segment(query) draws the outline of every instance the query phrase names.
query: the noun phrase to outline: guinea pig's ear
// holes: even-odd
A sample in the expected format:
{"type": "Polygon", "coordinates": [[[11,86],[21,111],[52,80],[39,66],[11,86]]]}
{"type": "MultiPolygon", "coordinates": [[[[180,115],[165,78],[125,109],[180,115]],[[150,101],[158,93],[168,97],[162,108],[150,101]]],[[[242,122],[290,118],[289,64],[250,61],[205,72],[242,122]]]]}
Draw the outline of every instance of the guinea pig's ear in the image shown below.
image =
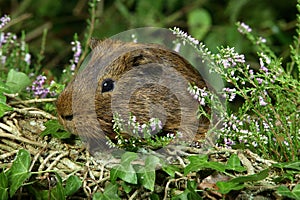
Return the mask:
{"type": "Polygon", "coordinates": [[[92,50],[98,46],[102,41],[98,39],[94,38],[91,38],[89,42],[89,45],[92,50]]]}

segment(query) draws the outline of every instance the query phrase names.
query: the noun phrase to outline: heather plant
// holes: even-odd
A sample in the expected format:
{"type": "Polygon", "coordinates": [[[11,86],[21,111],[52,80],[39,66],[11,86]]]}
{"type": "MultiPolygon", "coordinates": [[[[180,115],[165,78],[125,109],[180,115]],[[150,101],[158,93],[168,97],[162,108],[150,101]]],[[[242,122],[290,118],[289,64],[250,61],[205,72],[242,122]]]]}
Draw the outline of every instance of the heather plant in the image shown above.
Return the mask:
{"type": "MultiPolygon", "coordinates": [[[[280,161],[289,161],[298,160],[300,155],[299,148],[300,135],[299,110],[300,100],[299,102],[300,90],[299,77],[291,74],[292,71],[300,71],[298,58],[299,38],[299,27],[295,38],[295,42],[291,49],[291,58],[292,62],[287,64],[287,67],[283,66],[280,59],[268,48],[266,39],[255,35],[250,27],[243,22],[237,23],[238,31],[247,37],[257,49],[257,65],[252,65],[247,62],[245,56],[235,51],[234,47],[220,47],[218,53],[215,54],[211,52],[200,42],[177,28],[173,29],[174,34],[193,45],[199,52],[210,67],[210,72],[215,73],[221,76],[225,83],[226,87],[217,92],[203,91],[195,86],[190,86],[189,91],[202,104],[208,103],[214,110],[218,110],[218,123],[222,124],[220,128],[212,129],[218,137],[217,146],[228,148],[243,149],[249,149],[265,158],[269,158],[280,161]],[[231,109],[230,105],[236,103],[237,97],[244,100],[241,105],[236,105],[237,109],[231,109]]],[[[199,113],[207,115],[199,106],[199,113]]],[[[300,17],[298,17],[298,24],[300,21],[300,17]]]]}
{"type": "Polygon", "coordinates": [[[128,122],[126,121],[116,112],[113,117],[113,121],[114,123],[113,128],[116,134],[117,134],[115,138],[117,141],[115,145],[109,138],[107,144],[111,147],[115,147],[130,151],[138,151],[139,149],[147,147],[147,148],[154,149],[165,147],[167,145],[176,138],[180,138],[180,133],[169,133],[164,136],[158,136],[162,131],[162,122],[157,118],[150,118],[148,123],[141,124],[136,120],[136,116],[130,114],[128,122]],[[123,134],[130,135],[130,137],[124,137],[123,134]]]}

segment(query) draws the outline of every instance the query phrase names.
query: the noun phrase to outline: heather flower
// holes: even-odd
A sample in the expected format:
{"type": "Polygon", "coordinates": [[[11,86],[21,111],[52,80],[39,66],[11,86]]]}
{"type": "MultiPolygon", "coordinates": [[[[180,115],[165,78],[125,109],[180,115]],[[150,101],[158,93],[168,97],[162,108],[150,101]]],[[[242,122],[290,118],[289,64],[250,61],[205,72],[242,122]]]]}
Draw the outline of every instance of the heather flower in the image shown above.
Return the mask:
{"type": "Polygon", "coordinates": [[[46,76],[40,75],[39,75],[33,83],[31,87],[27,87],[27,91],[32,91],[34,96],[37,97],[41,98],[45,98],[48,94],[52,96],[56,95],[55,94],[55,93],[50,91],[50,89],[45,87],[46,81],[47,80],[46,76]]]}
{"type": "Polygon", "coordinates": [[[259,104],[262,106],[266,106],[268,104],[264,101],[263,97],[259,96],[259,104]]]}
{"type": "Polygon", "coordinates": [[[236,66],[239,63],[244,64],[245,62],[245,56],[243,54],[239,54],[236,52],[235,51],[234,47],[231,48],[229,47],[225,48],[220,50],[220,54],[217,54],[217,63],[222,65],[225,69],[227,68],[236,66]]]}
{"type": "Polygon", "coordinates": [[[150,124],[149,124],[151,128],[151,130],[152,132],[157,130],[157,128],[159,132],[162,128],[162,122],[157,118],[151,118],[149,121],[150,124]]]}
{"type": "Polygon", "coordinates": [[[224,93],[223,96],[224,98],[228,98],[228,101],[233,101],[235,99],[236,95],[236,88],[231,88],[233,89],[229,88],[223,88],[224,93]]]}
{"type": "Polygon", "coordinates": [[[205,106],[206,102],[205,104],[205,99],[208,95],[208,91],[207,93],[206,88],[201,89],[201,88],[196,87],[198,86],[191,86],[191,84],[188,88],[188,91],[194,98],[195,99],[201,104],[199,105],[205,106]]]}
{"type": "Polygon", "coordinates": [[[224,138],[224,141],[225,147],[231,149],[231,146],[235,145],[235,142],[229,138],[224,138]]]}
{"type": "Polygon", "coordinates": [[[256,78],[256,79],[258,83],[258,84],[262,84],[263,83],[263,79],[261,78],[256,78]]]}
{"type": "Polygon", "coordinates": [[[248,25],[243,22],[238,22],[238,31],[243,34],[252,32],[252,30],[248,25]]]}
{"type": "Polygon", "coordinates": [[[25,63],[26,62],[29,66],[31,62],[31,55],[28,53],[26,53],[24,59],[25,63]]]}
{"type": "MultiPolygon", "coordinates": [[[[197,46],[198,45],[201,43],[196,39],[189,35],[185,32],[176,27],[174,27],[173,32],[173,34],[175,34],[182,38],[185,38],[186,39],[191,43],[197,46]]],[[[184,42],[186,41],[182,41],[184,42]]],[[[182,43],[184,44],[186,43],[182,43]]]]}
{"type": "Polygon", "coordinates": [[[259,37],[256,43],[257,44],[266,43],[266,39],[262,37],[259,37]]]}
{"type": "Polygon", "coordinates": [[[2,29],[5,25],[9,23],[11,19],[8,15],[5,15],[1,17],[0,20],[0,29],[2,29]]]}
{"type": "Polygon", "coordinates": [[[80,56],[82,52],[82,50],[81,43],[79,41],[75,40],[76,41],[72,41],[71,44],[73,46],[72,49],[73,53],[74,51],[73,57],[74,58],[70,60],[71,64],[71,69],[70,69],[73,73],[75,70],[76,66],[79,62],[80,56]]]}

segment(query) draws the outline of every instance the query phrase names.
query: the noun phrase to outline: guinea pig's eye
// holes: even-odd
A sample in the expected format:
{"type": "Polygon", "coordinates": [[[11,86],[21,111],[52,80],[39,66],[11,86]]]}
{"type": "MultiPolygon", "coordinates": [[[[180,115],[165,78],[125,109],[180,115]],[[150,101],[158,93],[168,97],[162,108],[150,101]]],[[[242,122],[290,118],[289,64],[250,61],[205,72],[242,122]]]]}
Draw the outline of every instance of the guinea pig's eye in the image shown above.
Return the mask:
{"type": "Polygon", "coordinates": [[[109,79],[105,79],[102,83],[102,91],[101,91],[102,93],[106,92],[111,91],[114,89],[114,81],[112,79],[108,78],[109,79]]]}

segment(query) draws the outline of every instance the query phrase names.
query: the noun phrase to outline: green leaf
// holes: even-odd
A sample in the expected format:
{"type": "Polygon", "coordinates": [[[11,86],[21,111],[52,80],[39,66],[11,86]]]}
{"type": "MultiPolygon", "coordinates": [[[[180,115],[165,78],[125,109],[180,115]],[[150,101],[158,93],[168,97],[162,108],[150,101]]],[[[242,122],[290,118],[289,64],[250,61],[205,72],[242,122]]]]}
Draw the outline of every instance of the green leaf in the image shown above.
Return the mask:
{"type": "Polygon", "coordinates": [[[66,182],[65,191],[66,196],[70,196],[72,195],[81,187],[82,183],[79,177],[74,175],[73,175],[69,177],[66,182]]]}
{"type": "Polygon", "coordinates": [[[9,171],[9,178],[10,192],[10,196],[11,198],[20,187],[26,179],[28,179],[31,175],[30,171],[29,173],[30,162],[31,164],[31,159],[30,155],[26,150],[22,149],[18,151],[16,158],[11,167],[9,171]]]}
{"type": "Polygon", "coordinates": [[[7,200],[8,198],[8,178],[4,171],[0,173],[0,199],[3,200],[7,200]]]}
{"type": "Polygon", "coordinates": [[[103,194],[99,192],[94,194],[93,196],[93,200],[120,200],[121,198],[117,195],[118,193],[118,185],[109,183],[105,188],[104,192],[103,193],[103,194]]]}
{"type": "Polygon", "coordinates": [[[135,170],[131,164],[132,161],[138,158],[137,154],[132,152],[125,152],[121,157],[121,163],[117,166],[113,167],[110,172],[110,176],[111,180],[113,183],[115,182],[117,178],[119,178],[129,183],[136,184],[137,184],[137,176],[135,170]]]}
{"type": "Polygon", "coordinates": [[[184,175],[187,175],[189,172],[194,171],[198,171],[202,169],[206,169],[208,168],[216,170],[221,172],[225,172],[226,168],[226,166],[220,163],[216,162],[212,162],[208,161],[208,156],[206,155],[203,155],[199,156],[192,156],[188,157],[190,163],[184,170],[184,175]]]}
{"type": "Polygon", "coordinates": [[[173,178],[175,177],[175,172],[180,170],[179,169],[179,168],[173,165],[164,165],[162,168],[162,170],[166,172],[167,174],[173,178]]]}
{"type": "Polygon", "coordinates": [[[4,116],[5,112],[13,110],[13,108],[9,106],[5,103],[4,102],[0,102],[0,117],[4,116]]]}
{"type": "Polygon", "coordinates": [[[12,93],[7,85],[1,81],[0,82],[0,92],[1,94],[5,93],[9,94],[12,93]]]}
{"type": "Polygon", "coordinates": [[[132,191],[132,187],[125,182],[121,182],[120,184],[123,188],[123,189],[127,194],[132,191]]]}
{"type": "Polygon", "coordinates": [[[269,169],[266,169],[262,171],[257,174],[250,175],[246,176],[242,176],[231,179],[230,181],[234,182],[241,183],[252,181],[259,181],[265,179],[268,175],[269,169]]]}
{"type": "Polygon", "coordinates": [[[31,81],[28,76],[24,73],[22,72],[18,72],[13,69],[11,69],[8,74],[6,82],[6,84],[10,89],[13,93],[17,93],[19,92],[28,86],[31,82],[31,81]]]}
{"type": "Polygon", "coordinates": [[[219,189],[218,192],[223,193],[221,194],[226,194],[230,192],[232,190],[240,190],[244,188],[245,187],[244,184],[242,184],[238,182],[230,182],[232,181],[224,182],[220,182],[222,181],[216,183],[216,184],[219,189]]]}
{"type": "Polygon", "coordinates": [[[55,187],[50,191],[50,199],[53,200],[64,200],[66,199],[66,195],[64,189],[62,185],[62,181],[60,176],[56,173],[57,182],[55,187]]]}
{"type": "Polygon", "coordinates": [[[244,188],[244,183],[246,182],[253,181],[257,181],[265,179],[268,175],[269,169],[266,169],[260,172],[261,173],[246,176],[242,176],[234,178],[229,181],[225,182],[220,181],[215,184],[219,187],[219,192],[223,194],[226,194],[232,190],[239,190],[243,188],[244,188]]]}
{"type": "Polygon", "coordinates": [[[292,192],[296,198],[296,199],[300,199],[300,184],[298,184],[293,188],[292,192]]]}
{"type": "Polygon", "coordinates": [[[151,155],[147,157],[145,161],[145,166],[138,170],[138,175],[137,173],[140,182],[145,188],[150,190],[152,191],[154,190],[155,180],[156,175],[155,172],[156,167],[159,162],[160,161],[158,157],[151,155]]]}
{"type": "Polygon", "coordinates": [[[274,167],[285,169],[292,169],[300,171],[300,161],[294,161],[292,162],[278,163],[271,165],[274,167]]]}
{"type": "Polygon", "coordinates": [[[187,21],[189,28],[190,34],[194,36],[196,38],[200,40],[204,38],[204,37],[211,27],[212,21],[211,17],[208,11],[204,9],[195,9],[190,12],[189,13],[187,17],[188,17],[188,21],[187,21]]]}
{"type": "Polygon", "coordinates": [[[46,127],[46,129],[41,133],[41,137],[43,137],[50,134],[51,135],[56,138],[61,139],[65,139],[70,138],[71,134],[70,132],[64,131],[64,129],[62,125],[57,121],[59,120],[50,120],[44,124],[46,127]]]}
{"type": "Polygon", "coordinates": [[[0,81],[0,117],[2,117],[5,113],[5,112],[13,110],[13,108],[6,104],[7,97],[6,99],[6,96],[2,93],[10,93],[9,89],[7,88],[9,87],[4,84],[4,83],[0,81]]]}
{"type": "Polygon", "coordinates": [[[232,154],[227,162],[226,168],[232,170],[240,172],[242,172],[246,170],[243,166],[241,166],[240,160],[236,154],[232,154]]]}
{"type": "Polygon", "coordinates": [[[285,186],[279,186],[277,189],[277,193],[281,195],[289,198],[296,199],[293,193],[285,186]]]}
{"type": "Polygon", "coordinates": [[[193,181],[188,181],[187,183],[187,187],[184,192],[172,198],[172,200],[188,200],[195,199],[200,200],[202,199],[200,195],[195,191],[197,187],[197,183],[193,181]]]}

